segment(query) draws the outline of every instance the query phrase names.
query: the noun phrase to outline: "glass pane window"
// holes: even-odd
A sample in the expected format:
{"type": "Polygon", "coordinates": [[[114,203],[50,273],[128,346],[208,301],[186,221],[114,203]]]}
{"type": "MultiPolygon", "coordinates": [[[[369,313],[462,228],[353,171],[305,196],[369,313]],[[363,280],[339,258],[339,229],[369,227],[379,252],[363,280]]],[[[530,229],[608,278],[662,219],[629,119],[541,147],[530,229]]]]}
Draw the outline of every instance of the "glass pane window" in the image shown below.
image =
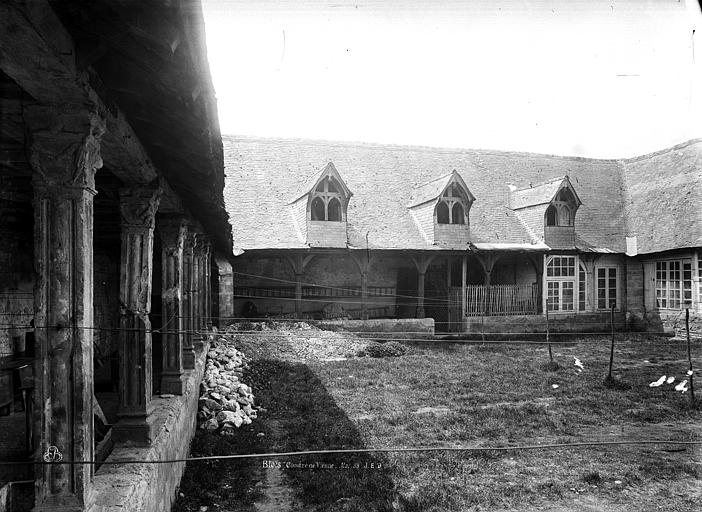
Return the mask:
{"type": "Polygon", "coordinates": [[[560,311],[560,282],[554,281],[556,282],[548,282],[547,285],[548,294],[547,297],[547,306],[549,311],[560,311]]]}
{"type": "Polygon", "coordinates": [[[683,302],[684,307],[690,307],[692,304],[692,266],[691,262],[683,262],[683,302]]]}
{"type": "Polygon", "coordinates": [[[549,262],[547,266],[547,277],[575,277],[575,256],[554,256],[549,262]]]}
{"type": "Polygon", "coordinates": [[[619,306],[618,301],[618,273],[616,267],[601,267],[597,269],[597,278],[596,282],[597,288],[597,309],[610,309],[613,303],[616,309],[619,306]]]}
{"type": "Polygon", "coordinates": [[[686,303],[690,305],[692,298],[692,269],[690,261],[673,260],[668,261],[656,261],[655,291],[657,306],[663,309],[681,309],[686,303]]]}
{"type": "Polygon", "coordinates": [[[585,311],[586,305],[586,271],[584,266],[581,263],[579,266],[579,274],[578,279],[579,283],[578,292],[578,307],[579,311],[585,311]]]}

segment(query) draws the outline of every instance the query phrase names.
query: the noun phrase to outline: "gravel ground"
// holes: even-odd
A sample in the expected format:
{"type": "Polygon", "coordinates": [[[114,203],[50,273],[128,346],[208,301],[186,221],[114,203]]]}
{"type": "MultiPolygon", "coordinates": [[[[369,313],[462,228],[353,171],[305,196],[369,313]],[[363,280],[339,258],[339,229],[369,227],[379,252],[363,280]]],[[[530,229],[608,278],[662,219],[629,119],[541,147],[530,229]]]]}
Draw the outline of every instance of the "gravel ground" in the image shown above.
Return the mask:
{"type": "Polygon", "coordinates": [[[237,349],[243,352],[251,359],[275,359],[292,362],[302,362],[310,360],[318,360],[322,361],[339,360],[356,357],[357,353],[365,348],[369,342],[345,331],[330,331],[322,330],[304,322],[250,322],[230,325],[227,331],[237,349]]]}

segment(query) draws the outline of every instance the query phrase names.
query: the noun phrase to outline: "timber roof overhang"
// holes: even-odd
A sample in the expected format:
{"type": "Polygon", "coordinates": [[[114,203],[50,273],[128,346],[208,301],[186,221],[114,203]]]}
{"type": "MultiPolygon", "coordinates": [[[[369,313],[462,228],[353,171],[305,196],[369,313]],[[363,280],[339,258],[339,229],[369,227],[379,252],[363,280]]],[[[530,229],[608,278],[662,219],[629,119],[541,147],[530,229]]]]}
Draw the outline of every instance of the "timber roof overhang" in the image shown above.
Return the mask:
{"type": "Polygon", "coordinates": [[[222,193],[224,185],[223,156],[215,99],[206,53],[204,23],[200,0],[182,0],[143,2],[132,0],[47,0],[7,3],[1,7],[0,66],[33,100],[41,104],[80,105],[97,102],[106,115],[107,127],[101,148],[106,167],[126,183],[152,181],[161,175],[181,203],[203,226],[219,250],[231,255],[231,231],[222,193]]]}

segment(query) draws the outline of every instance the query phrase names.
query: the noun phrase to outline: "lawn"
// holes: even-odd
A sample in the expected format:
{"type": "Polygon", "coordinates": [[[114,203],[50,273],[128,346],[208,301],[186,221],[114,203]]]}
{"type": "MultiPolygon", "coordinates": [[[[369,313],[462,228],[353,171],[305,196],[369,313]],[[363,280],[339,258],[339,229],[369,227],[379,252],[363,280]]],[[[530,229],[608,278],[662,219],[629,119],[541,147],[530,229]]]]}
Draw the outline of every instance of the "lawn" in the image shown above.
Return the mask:
{"type": "MultiPolygon", "coordinates": [[[[547,370],[548,354],[544,345],[414,344],[406,356],[382,358],[352,358],[340,361],[309,360],[301,362],[267,358],[260,350],[246,375],[255,392],[257,405],[264,408],[258,420],[231,437],[198,432],[192,447],[193,455],[355,448],[444,447],[484,447],[646,439],[702,440],[701,411],[690,406],[688,394],[673,390],[687,370],[685,343],[664,338],[618,336],[615,360],[616,386],[605,386],[610,346],[606,337],[583,338],[575,345],[553,345],[558,370],[547,370]],[[662,375],[677,376],[674,385],[648,386],[662,375]],[[584,365],[582,372],[574,364],[576,356],[584,365]]],[[[694,509],[702,498],[702,447],[660,444],[547,449],[520,451],[387,453],[302,456],[189,464],[181,488],[184,495],[174,510],[198,510],[197,506],[217,506],[221,510],[261,510],[260,503],[270,501],[270,481],[274,479],[284,503],[278,509],[305,510],[625,510],[694,509]]],[[[246,336],[239,335],[237,344],[246,348],[246,336]]],[[[280,342],[274,335],[267,343],[280,342]]],[[[701,353],[697,342],[693,354],[701,353]]]]}

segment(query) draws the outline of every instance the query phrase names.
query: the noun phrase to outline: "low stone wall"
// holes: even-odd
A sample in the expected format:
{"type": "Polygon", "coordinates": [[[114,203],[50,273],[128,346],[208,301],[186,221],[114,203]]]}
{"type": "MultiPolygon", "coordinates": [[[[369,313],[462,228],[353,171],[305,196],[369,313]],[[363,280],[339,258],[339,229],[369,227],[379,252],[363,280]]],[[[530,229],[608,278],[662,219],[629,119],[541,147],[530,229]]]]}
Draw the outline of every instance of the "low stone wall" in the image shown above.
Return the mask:
{"type": "Polygon", "coordinates": [[[391,338],[395,337],[410,338],[422,338],[428,336],[433,336],[435,331],[435,324],[433,318],[425,318],[421,319],[380,319],[358,320],[329,320],[312,322],[314,325],[322,329],[329,330],[336,330],[343,329],[347,331],[355,333],[360,337],[371,336],[381,338],[391,338]]]}
{"type": "MultiPolygon", "coordinates": [[[[686,336],[685,327],[685,311],[654,311],[645,315],[645,321],[649,330],[654,331],[661,331],[681,337],[686,336]]],[[[694,310],[690,310],[689,320],[690,334],[691,338],[698,339],[702,334],[702,313],[694,310]]]]}
{"type": "MultiPolygon", "coordinates": [[[[94,476],[95,503],[90,512],[166,512],[170,511],[185,466],[183,462],[170,464],[151,464],[103,465],[94,476]]],[[[156,420],[160,430],[153,444],[148,447],[116,447],[106,461],[125,459],[134,460],[154,460],[179,459],[187,457],[191,441],[195,431],[199,392],[199,387],[203,374],[206,354],[210,343],[206,343],[203,349],[196,351],[196,368],[188,372],[185,395],[163,398],[158,396],[154,398],[156,420]]]]}
{"type": "MultiPolygon", "coordinates": [[[[516,315],[509,316],[468,317],[465,322],[465,331],[469,333],[546,333],[546,319],[544,315],[516,315]]],[[[610,332],[610,313],[581,313],[583,314],[561,315],[549,315],[549,332],[610,332]]],[[[615,313],[614,322],[616,331],[627,330],[626,314],[620,313],[615,313]]]]}

